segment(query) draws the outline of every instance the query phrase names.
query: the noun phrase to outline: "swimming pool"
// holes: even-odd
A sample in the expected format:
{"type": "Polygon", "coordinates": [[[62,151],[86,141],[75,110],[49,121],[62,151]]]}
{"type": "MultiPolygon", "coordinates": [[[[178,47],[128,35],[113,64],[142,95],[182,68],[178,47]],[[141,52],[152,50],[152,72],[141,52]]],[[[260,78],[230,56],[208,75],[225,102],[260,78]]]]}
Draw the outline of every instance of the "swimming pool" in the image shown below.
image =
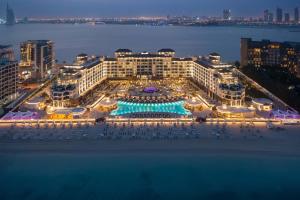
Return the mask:
{"type": "Polygon", "coordinates": [[[181,115],[191,115],[191,112],[185,109],[184,106],[184,101],[180,101],[167,103],[135,103],[122,101],[118,101],[117,105],[118,107],[117,109],[112,111],[111,114],[113,116],[118,116],[135,113],[171,113],[181,115]]]}

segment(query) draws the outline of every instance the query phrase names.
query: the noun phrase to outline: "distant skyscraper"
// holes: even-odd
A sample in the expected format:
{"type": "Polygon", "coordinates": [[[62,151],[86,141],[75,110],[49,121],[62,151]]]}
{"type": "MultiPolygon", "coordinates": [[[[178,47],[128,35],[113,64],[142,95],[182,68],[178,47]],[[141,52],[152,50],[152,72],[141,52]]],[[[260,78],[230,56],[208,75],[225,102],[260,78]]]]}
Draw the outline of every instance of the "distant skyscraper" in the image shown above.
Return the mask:
{"type": "Polygon", "coordinates": [[[9,25],[14,25],[16,22],[15,15],[13,10],[7,3],[6,12],[6,24],[9,25]]]}
{"type": "Polygon", "coordinates": [[[264,13],[264,22],[269,22],[269,23],[273,22],[274,18],[273,13],[269,12],[269,10],[265,10],[264,13]]]}
{"type": "Polygon", "coordinates": [[[294,13],[294,22],[298,23],[299,21],[299,8],[297,8],[299,7],[295,8],[294,13]]]}
{"type": "Polygon", "coordinates": [[[272,22],[270,23],[274,22],[274,14],[273,13],[269,13],[269,22],[272,22]]]}
{"type": "Polygon", "coordinates": [[[269,22],[269,10],[265,10],[264,13],[264,22],[269,22]]]}
{"type": "Polygon", "coordinates": [[[5,45],[0,45],[0,106],[8,103],[17,98],[17,90],[18,70],[18,64],[16,60],[15,59],[13,50],[11,46],[5,45]]]}
{"type": "Polygon", "coordinates": [[[26,79],[30,78],[34,81],[41,81],[47,78],[48,76],[48,71],[55,65],[54,50],[54,45],[52,41],[46,40],[28,40],[30,41],[23,42],[20,47],[21,51],[20,71],[20,75],[21,79],[26,79]]]}
{"type": "Polygon", "coordinates": [[[277,8],[276,11],[276,22],[277,22],[281,23],[283,20],[283,10],[281,8],[277,8]]]}
{"type": "Polygon", "coordinates": [[[289,13],[285,13],[284,17],[284,21],[285,23],[289,23],[290,21],[290,14],[289,13]]]}
{"type": "Polygon", "coordinates": [[[231,10],[227,9],[226,9],[224,10],[223,11],[223,19],[226,20],[231,20],[231,10]]]}

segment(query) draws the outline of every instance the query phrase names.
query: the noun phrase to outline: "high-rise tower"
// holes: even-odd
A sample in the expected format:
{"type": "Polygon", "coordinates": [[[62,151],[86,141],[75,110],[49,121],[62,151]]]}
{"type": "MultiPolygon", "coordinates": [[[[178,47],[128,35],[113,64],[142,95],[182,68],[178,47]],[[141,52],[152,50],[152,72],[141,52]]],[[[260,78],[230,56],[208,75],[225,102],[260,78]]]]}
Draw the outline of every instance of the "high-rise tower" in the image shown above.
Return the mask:
{"type": "Polygon", "coordinates": [[[20,71],[21,75],[24,74],[29,74],[28,76],[37,82],[45,80],[49,75],[49,72],[55,64],[54,51],[54,44],[52,41],[48,40],[29,40],[29,41],[22,42],[20,46],[21,54],[20,67],[20,71]]]}
{"type": "Polygon", "coordinates": [[[226,20],[231,20],[231,10],[227,9],[226,9],[224,10],[223,11],[223,19],[226,20]]]}
{"type": "Polygon", "coordinates": [[[299,8],[297,8],[299,7],[295,8],[294,13],[294,21],[295,23],[299,23],[299,8]]]}
{"type": "Polygon", "coordinates": [[[7,2],[6,13],[6,24],[9,25],[14,25],[16,22],[15,15],[13,10],[9,5],[7,2]]]}
{"type": "Polygon", "coordinates": [[[16,99],[17,95],[18,85],[17,87],[18,75],[18,64],[16,60],[15,59],[14,53],[12,47],[8,45],[0,45],[0,107],[16,99]]]}
{"type": "Polygon", "coordinates": [[[264,13],[264,22],[269,22],[269,10],[265,10],[264,13]]]}
{"type": "Polygon", "coordinates": [[[284,21],[285,23],[289,23],[290,21],[290,14],[289,13],[285,13],[284,16],[284,21]]]}
{"type": "Polygon", "coordinates": [[[277,8],[276,11],[276,22],[280,23],[283,22],[283,10],[281,8],[277,8]]]}

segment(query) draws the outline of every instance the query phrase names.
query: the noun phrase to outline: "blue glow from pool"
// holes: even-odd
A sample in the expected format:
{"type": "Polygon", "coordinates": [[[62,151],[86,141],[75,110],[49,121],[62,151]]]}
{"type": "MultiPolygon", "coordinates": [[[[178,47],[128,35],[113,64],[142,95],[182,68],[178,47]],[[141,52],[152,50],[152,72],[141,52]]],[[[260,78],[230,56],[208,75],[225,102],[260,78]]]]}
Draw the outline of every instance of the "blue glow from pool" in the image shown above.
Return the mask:
{"type": "Polygon", "coordinates": [[[117,109],[112,111],[111,114],[113,116],[118,116],[135,113],[171,113],[181,115],[191,115],[191,112],[185,109],[184,106],[184,101],[180,101],[167,103],[136,103],[130,102],[118,101],[117,105],[118,107],[117,109]]]}

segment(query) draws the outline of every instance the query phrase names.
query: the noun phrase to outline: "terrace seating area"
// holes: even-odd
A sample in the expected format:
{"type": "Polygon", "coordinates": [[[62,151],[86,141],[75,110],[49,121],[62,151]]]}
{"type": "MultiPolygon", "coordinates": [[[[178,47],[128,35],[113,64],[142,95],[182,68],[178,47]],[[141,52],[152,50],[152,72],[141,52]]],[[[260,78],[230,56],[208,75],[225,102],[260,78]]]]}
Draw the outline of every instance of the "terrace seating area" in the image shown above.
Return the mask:
{"type": "Polygon", "coordinates": [[[219,85],[220,89],[225,90],[233,91],[233,92],[242,90],[244,87],[244,86],[238,83],[236,84],[223,84],[225,83],[219,85]]]}
{"type": "Polygon", "coordinates": [[[127,115],[123,115],[126,117],[133,118],[177,118],[182,116],[174,113],[157,113],[145,112],[143,113],[132,113],[127,115]]]}
{"type": "Polygon", "coordinates": [[[120,98],[119,100],[127,102],[138,103],[164,103],[175,102],[183,100],[181,97],[177,97],[161,96],[157,97],[157,96],[152,97],[150,96],[146,97],[142,96],[127,96],[123,98],[120,98]]]}
{"type": "Polygon", "coordinates": [[[55,100],[67,100],[71,98],[73,98],[71,97],[75,95],[74,94],[76,87],[76,86],[71,84],[69,85],[65,85],[53,86],[52,89],[52,99],[55,100]]]}

